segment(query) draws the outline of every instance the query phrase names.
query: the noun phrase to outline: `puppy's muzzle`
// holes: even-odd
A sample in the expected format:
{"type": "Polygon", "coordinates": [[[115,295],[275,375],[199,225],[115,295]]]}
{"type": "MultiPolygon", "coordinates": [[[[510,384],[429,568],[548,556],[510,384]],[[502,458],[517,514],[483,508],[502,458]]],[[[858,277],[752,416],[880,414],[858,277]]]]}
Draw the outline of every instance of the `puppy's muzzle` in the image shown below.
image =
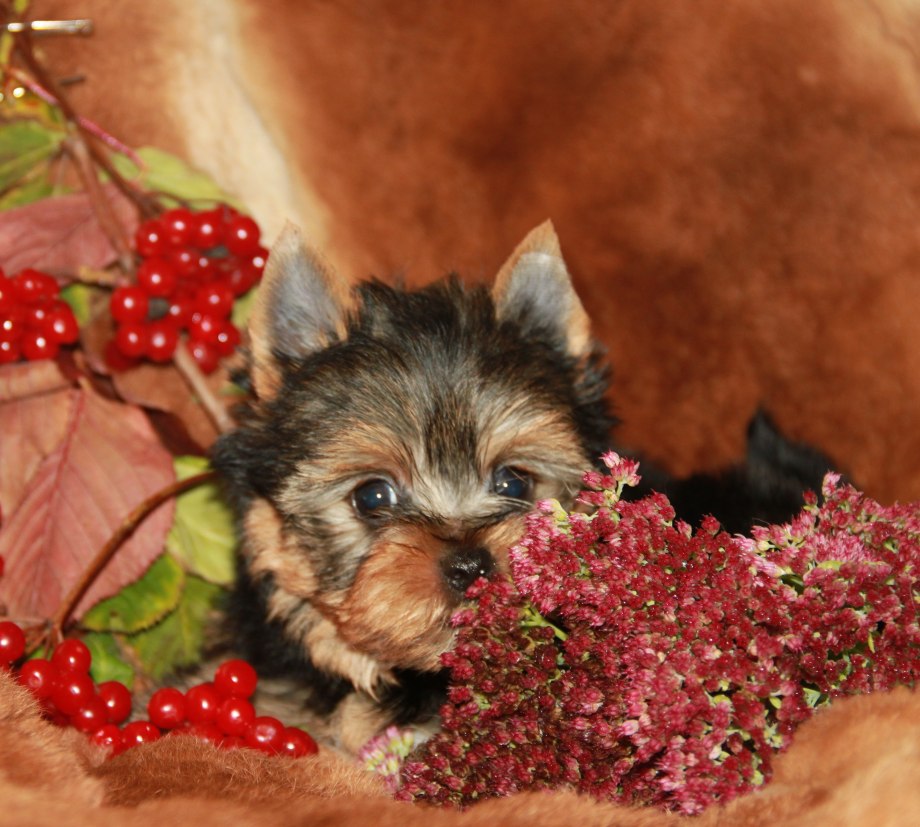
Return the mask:
{"type": "Polygon", "coordinates": [[[440,564],[442,574],[449,590],[457,596],[462,597],[471,584],[480,577],[489,577],[495,569],[495,560],[489,551],[482,547],[457,546],[447,551],[441,559],[440,564]]]}

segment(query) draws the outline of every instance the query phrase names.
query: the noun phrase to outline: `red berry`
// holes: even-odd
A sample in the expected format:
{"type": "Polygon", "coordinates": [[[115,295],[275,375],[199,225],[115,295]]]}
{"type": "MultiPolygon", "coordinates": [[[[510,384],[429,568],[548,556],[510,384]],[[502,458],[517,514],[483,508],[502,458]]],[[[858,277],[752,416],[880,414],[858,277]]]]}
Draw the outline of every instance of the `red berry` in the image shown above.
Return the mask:
{"type": "Polygon", "coordinates": [[[216,337],[219,324],[219,319],[209,314],[196,310],[192,315],[191,319],[188,325],[189,337],[194,340],[205,342],[213,344],[216,337]]]}
{"type": "Polygon", "coordinates": [[[222,740],[226,737],[216,723],[199,723],[191,726],[186,730],[180,732],[209,742],[216,745],[221,744],[222,740]]]}
{"type": "Polygon", "coordinates": [[[59,293],[59,287],[57,281],[51,276],[33,269],[24,269],[12,279],[14,293],[22,303],[30,304],[43,298],[53,298],[59,293]]]}
{"type": "Polygon", "coordinates": [[[122,738],[125,749],[145,743],[150,743],[159,739],[162,733],[154,724],[146,720],[142,720],[129,723],[122,729],[122,738]]]}
{"type": "Polygon", "coordinates": [[[180,278],[192,279],[195,278],[198,272],[198,261],[200,254],[197,249],[190,247],[182,247],[170,251],[167,256],[168,261],[173,264],[180,278]]]}
{"type": "Polygon", "coordinates": [[[51,309],[46,316],[43,330],[51,340],[61,344],[73,344],[79,339],[79,328],[75,317],[69,305],[62,301],[54,301],[51,309]]]}
{"type": "Polygon", "coordinates": [[[21,351],[18,343],[14,341],[7,341],[0,339],[0,364],[9,364],[19,361],[21,357],[21,351]]]}
{"type": "Polygon", "coordinates": [[[67,716],[74,715],[95,695],[95,689],[92,679],[84,672],[61,672],[51,694],[50,699],[59,712],[67,716]]]}
{"type": "Polygon", "coordinates": [[[122,732],[115,724],[107,723],[98,728],[91,736],[90,740],[97,745],[108,749],[113,756],[119,754],[124,748],[122,732]]]}
{"type": "Polygon", "coordinates": [[[237,736],[223,735],[218,742],[219,747],[223,749],[229,749],[229,750],[242,748],[246,746],[246,742],[244,738],[237,736]]]}
{"type": "Polygon", "coordinates": [[[11,621],[0,621],[0,664],[9,664],[17,660],[22,657],[25,651],[25,636],[21,628],[15,623],[11,621]]]}
{"type": "Polygon", "coordinates": [[[50,698],[44,700],[40,703],[42,711],[42,716],[51,723],[56,726],[64,728],[70,725],[70,717],[57,710],[50,698]]]}
{"type": "Polygon", "coordinates": [[[88,699],[78,711],[70,716],[70,722],[73,727],[84,733],[93,733],[107,723],[106,710],[105,704],[97,695],[88,699]]]}
{"type": "Polygon", "coordinates": [[[57,670],[50,661],[44,658],[35,658],[25,662],[19,669],[18,678],[19,683],[29,689],[35,697],[41,700],[51,696],[58,674],[57,670]]]}
{"type": "Polygon", "coordinates": [[[179,207],[164,212],[160,217],[160,221],[164,228],[167,244],[172,247],[179,247],[188,245],[192,243],[196,228],[196,224],[191,211],[185,208],[179,207]]]}
{"type": "Polygon", "coordinates": [[[186,703],[184,694],[178,689],[170,687],[164,687],[154,692],[148,703],[147,710],[150,721],[161,729],[169,730],[178,727],[186,721],[186,703]]]}
{"type": "Polygon", "coordinates": [[[137,284],[151,297],[168,297],[174,292],[178,284],[178,273],[175,265],[164,258],[158,257],[151,257],[142,262],[137,271],[137,284]]]}
{"type": "Polygon", "coordinates": [[[171,360],[179,340],[179,333],[177,327],[169,320],[165,318],[148,323],[147,328],[148,338],[145,353],[148,358],[156,362],[165,362],[171,360]]]}
{"type": "Polygon", "coordinates": [[[196,291],[194,299],[195,309],[203,314],[219,318],[223,318],[229,315],[233,308],[234,296],[232,289],[227,285],[216,283],[212,283],[203,286],[196,291]]]}
{"type": "Polygon", "coordinates": [[[279,719],[269,716],[260,716],[255,718],[245,736],[246,745],[269,754],[276,754],[280,752],[284,743],[285,727],[279,719]]]}
{"type": "Polygon", "coordinates": [[[0,316],[0,341],[16,341],[20,339],[27,328],[26,317],[27,315],[25,309],[19,306],[6,308],[0,316]]]}
{"type": "Polygon", "coordinates": [[[137,286],[121,286],[114,290],[110,299],[110,312],[113,319],[119,323],[144,321],[147,317],[149,306],[149,299],[143,289],[137,286]]]}
{"type": "Polygon", "coordinates": [[[186,345],[187,349],[192,357],[195,361],[202,373],[207,374],[213,373],[219,365],[219,355],[215,347],[209,343],[194,339],[189,339],[186,345]]]}
{"type": "Polygon", "coordinates": [[[246,698],[234,696],[225,697],[218,709],[216,723],[223,733],[227,735],[245,736],[256,716],[253,706],[246,698]]]}
{"type": "Polygon", "coordinates": [[[192,725],[212,723],[216,720],[218,708],[223,699],[211,683],[203,683],[191,687],[186,693],[186,716],[192,725]]]}
{"type": "Polygon", "coordinates": [[[290,757],[298,758],[307,756],[318,752],[318,747],[314,739],[308,734],[302,730],[296,727],[286,727],[284,732],[280,749],[280,754],[290,757]]]}
{"type": "Polygon", "coordinates": [[[125,685],[117,681],[105,681],[97,686],[97,694],[103,702],[106,708],[107,722],[118,725],[128,719],[132,707],[132,700],[131,693],[125,685]]]}
{"type": "Polygon", "coordinates": [[[220,245],[224,238],[224,227],[225,223],[222,210],[219,208],[200,212],[194,216],[193,225],[194,229],[193,242],[198,248],[206,250],[220,245]]]}
{"type": "Polygon", "coordinates": [[[250,260],[251,264],[261,276],[268,259],[269,250],[264,247],[259,247],[255,254],[254,254],[250,260]]]}
{"type": "Polygon", "coordinates": [[[146,353],[149,336],[147,325],[142,322],[127,322],[120,325],[115,332],[114,342],[119,352],[124,356],[134,359],[142,357],[146,353]]]}
{"type": "Polygon", "coordinates": [[[216,281],[220,278],[222,271],[218,264],[218,260],[203,254],[197,258],[194,276],[194,280],[200,284],[205,284],[216,281]]]}
{"type": "Polygon", "coordinates": [[[55,648],[50,660],[60,673],[67,672],[87,673],[91,665],[91,652],[83,641],[75,638],[62,640],[55,648]]]}
{"type": "Polygon", "coordinates": [[[19,343],[20,345],[22,356],[29,361],[33,361],[45,359],[53,359],[57,354],[59,350],[59,346],[57,342],[52,341],[46,334],[39,330],[27,330],[23,335],[19,343]]]}
{"type": "Polygon", "coordinates": [[[103,353],[105,363],[109,370],[116,373],[125,371],[137,365],[139,359],[123,354],[114,339],[106,343],[103,353]]]}
{"type": "Polygon", "coordinates": [[[250,263],[243,262],[235,265],[228,273],[226,279],[226,283],[230,288],[235,296],[240,296],[249,291],[260,279],[260,271],[250,263]]]}
{"type": "Polygon", "coordinates": [[[227,223],[224,243],[228,250],[234,255],[241,257],[250,257],[256,254],[260,247],[260,229],[254,220],[248,216],[236,215],[229,219],[227,223]]]}
{"type": "Polygon", "coordinates": [[[256,671],[247,661],[240,659],[231,659],[220,664],[215,673],[214,680],[214,687],[221,695],[248,698],[254,694],[258,679],[256,671]]]}
{"type": "Polygon", "coordinates": [[[43,327],[46,318],[52,307],[50,298],[41,297],[25,307],[24,319],[27,329],[37,330],[43,327]]]}
{"type": "Polygon", "coordinates": [[[179,291],[170,297],[170,303],[165,318],[168,318],[178,329],[187,328],[191,320],[194,309],[194,302],[192,294],[184,291],[179,291]]]}
{"type": "Polygon", "coordinates": [[[229,320],[225,319],[220,321],[215,333],[214,346],[220,356],[225,357],[231,355],[239,344],[241,340],[241,336],[239,330],[229,320]]]}
{"type": "Polygon", "coordinates": [[[147,257],[164,254],[167,250],[164,226],[155,218],[142,223],[138,228],[135,234],[135,246],[138,253],[143,257],[147,257]]]}
{"type": "Polygon", "coordinates": [[[13,280],[5,275],[0,274],[0,312],[19,303],[19,299],[14,288],[13,280]]]}

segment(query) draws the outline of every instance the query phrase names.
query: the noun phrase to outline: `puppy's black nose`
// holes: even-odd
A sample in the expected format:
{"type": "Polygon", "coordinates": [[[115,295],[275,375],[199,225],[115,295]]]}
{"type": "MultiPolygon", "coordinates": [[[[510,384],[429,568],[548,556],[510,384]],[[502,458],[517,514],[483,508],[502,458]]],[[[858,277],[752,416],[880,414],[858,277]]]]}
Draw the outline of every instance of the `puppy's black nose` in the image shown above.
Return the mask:
{"type": "Polygon", "coordinates": [[[462,596],[473,582],[480,577],[487,577],[495,570],[495,562],[489,551],[481,547],[468,547],[460,546],[452,549],[443,556],[440,562],[441,570],[447,584],[452,591],[462,596]]]}

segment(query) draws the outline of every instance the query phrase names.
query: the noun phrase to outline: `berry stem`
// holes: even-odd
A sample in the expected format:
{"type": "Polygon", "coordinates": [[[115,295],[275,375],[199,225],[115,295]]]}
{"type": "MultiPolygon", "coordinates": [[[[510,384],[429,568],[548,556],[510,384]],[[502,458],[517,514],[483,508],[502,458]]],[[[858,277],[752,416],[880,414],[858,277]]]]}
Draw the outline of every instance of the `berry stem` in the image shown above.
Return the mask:
{"type": "Polygon", "coordinates": [[[89,196],[94,211],[101,227],[116,251],[120,267],[126,274],[134,271],[134,260],[129,241],[124,228],[114,213],[108,199],[102,190],[96,173],[88,144],[77,134],[76,134],[64,141],[63,148],[73,161],[82,183],[89,196]]]}
{"type": "Polygon", "coordinates": [[[121,176],[95,142],[92,132],[82,123],[81,119],[34,53],[29,32],[25,31],[13,34],[15,50],[34,79],[34,83],[43,90],[43,99],[53,101],[67,120],[73,125],[75,135],[79,136],[94,164],[98,167],[113,181],[123,194],[135,203],[143,217],[151,217],[159,212],[156,200],[133,185],[121,176]]]}
{"type": "MultiPolygon", "coordinates": [[[[109,149],[125,156],[140,168],[144,166],[143,162],[134,150],[103,129],[99,124],[84,116],[75,113],[75,120],[83,129],[106,145],[109,149]]],[[[46,103],[55,106],[60,106],[60,100],[25,73],[14,67],[8,67],[9,75],[46,103]]]]}
{"type": "Polygon", "coordinates": [[[216,476],[215,472],[207,471],[181,480],[176,481],[154,493],[143,501],[128,515],[86,568],[77,582],[62,602],[51,621],[50,637],[53,644],[63,639],[63,630],[80,600],[123,543],[149,514],[165,501],[203,483],[213,480],[216,476]]]}
{"type": "Polygon", "coordinates": [[[75,281],[81,284],[102,287],[108,289],[112,289],[126,282],[124,276],[105,270],[101,270],[84,265],[80,265],[77,269],[75,281]]]}
{"type": "Polygon", "coordinates": [[[180,342],[173,355],[173,362],[182,377],[196,396],[205,411],[217,429],[219,433],[225,433],[231,430],[235,424],[225,407],[216,396],[199,367],[188,351],[184,342],[180,342]]]}

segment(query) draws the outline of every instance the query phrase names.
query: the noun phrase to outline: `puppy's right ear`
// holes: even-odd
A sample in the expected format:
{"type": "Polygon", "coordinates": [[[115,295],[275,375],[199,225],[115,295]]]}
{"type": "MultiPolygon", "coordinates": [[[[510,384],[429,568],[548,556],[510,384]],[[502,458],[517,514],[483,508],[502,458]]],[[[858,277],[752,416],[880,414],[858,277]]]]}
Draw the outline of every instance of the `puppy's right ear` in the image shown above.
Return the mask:
{"type": "Polygon", "coordinates": [[[299,360],[337,340],[345,337],[348,317],[353,308],[354,298],[348,282],[334,271],[318,253],[307,247],[299,229],[289,222],[283,229],[270,251],[249,324],[252,358],[251,378],[257,395],[260,399],[272,399],[280,389],[283,363],[299,360]]]}

